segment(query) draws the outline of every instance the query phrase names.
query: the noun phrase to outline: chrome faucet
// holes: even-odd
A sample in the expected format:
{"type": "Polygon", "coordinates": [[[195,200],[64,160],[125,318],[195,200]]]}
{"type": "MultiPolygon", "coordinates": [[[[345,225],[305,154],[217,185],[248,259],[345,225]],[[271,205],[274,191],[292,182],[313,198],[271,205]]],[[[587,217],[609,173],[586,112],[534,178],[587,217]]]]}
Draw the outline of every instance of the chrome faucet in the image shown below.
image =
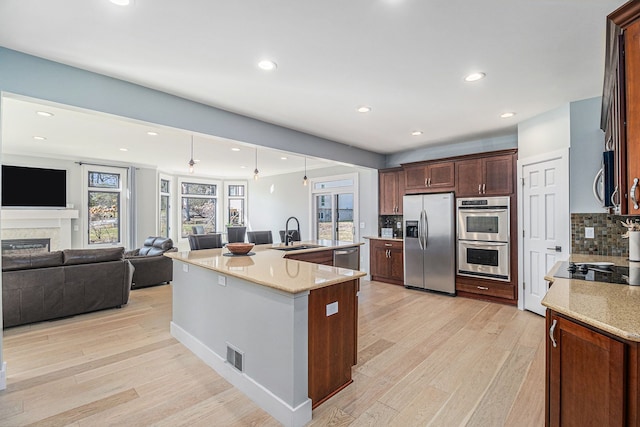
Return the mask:
{"type": "Polygon", "coordinates": [[[288,226],[289,222],[291,219],[295,220],[297,224],[297,228],[298,236],[300,236],[300,226],[299,222],[297,218],[293,216],[292,216],[287,219],[285,226],[285,246],[288,246],[290,242],[293,246],[293,236],[290,235],[288,226]]]}

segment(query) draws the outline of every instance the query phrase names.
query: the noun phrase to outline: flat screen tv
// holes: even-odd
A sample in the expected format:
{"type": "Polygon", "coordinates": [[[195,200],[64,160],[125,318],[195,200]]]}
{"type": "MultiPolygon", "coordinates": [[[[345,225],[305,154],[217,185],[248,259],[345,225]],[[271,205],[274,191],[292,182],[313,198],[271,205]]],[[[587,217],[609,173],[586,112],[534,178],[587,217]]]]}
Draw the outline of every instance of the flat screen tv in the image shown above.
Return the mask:
{"type": "Polygon", "coordinates": [[[2,174],[1,203],[2,207],[21,208],[66,208],[66,170],[15,166],[9,165],[2,165],[2,174]]]}

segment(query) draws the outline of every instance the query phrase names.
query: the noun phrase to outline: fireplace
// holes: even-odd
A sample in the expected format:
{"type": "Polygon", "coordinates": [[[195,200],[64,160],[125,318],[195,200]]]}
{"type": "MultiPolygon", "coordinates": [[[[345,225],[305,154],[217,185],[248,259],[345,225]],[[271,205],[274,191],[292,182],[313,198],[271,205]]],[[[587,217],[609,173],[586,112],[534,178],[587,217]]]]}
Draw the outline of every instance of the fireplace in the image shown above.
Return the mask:
{"type": "Polygon", "coordinates": [[[2,255],[31,253],[48,252],[50,251],[50,238],[30,238],[28,239],[12,239],[2,240],[1,245],[1,249],[2,255]]]}
{"type": "Polygon", "coordinates": [[[2,252],[6,253],[6,242],[26,240],[28,245],[34,244],[36,240],[42,240],[49,239],[45,249],[43,242],[40,248],[32,247],[22,247],[23,252],[36,250],[49,251],[56,251],[73,247],[72,240],[72,230],[77,231],[78,224],[71,223],[79,218],[78,211],[71,209],[1,209],[1,228],[2,252]]]}

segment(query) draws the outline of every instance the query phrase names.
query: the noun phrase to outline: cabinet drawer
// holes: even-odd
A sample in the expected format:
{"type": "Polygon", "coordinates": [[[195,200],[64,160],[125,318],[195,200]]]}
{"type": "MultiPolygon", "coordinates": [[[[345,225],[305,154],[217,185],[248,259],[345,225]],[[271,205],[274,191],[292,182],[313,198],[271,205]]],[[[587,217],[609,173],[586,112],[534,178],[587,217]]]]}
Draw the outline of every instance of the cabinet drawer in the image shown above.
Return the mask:
{"type": "Polygon", "coordinates": [[[372,247],[380,248],[393,249],[397,249],[402,250],[403,248],[403,243],[402,241],[392,240],[373,240],[372,238],[371,243],[372,247]]]}
{"type": "Polygon", "coordinates": [[[456,291],[464,292],[506,299],[515,299],[515,288],[512,284],[499,282],[487,281],[483,281],[481,282],[473,279],[469,280],[466,278],[462,279],[459,275],[456,280],[456,291]]]}
{"type": "Polygon", "coordinates": [[[284,257],[286,258],[313,263],[327,265],[333,265],[333,250],[324,250],[320,251],[317,251],[298,254],[288,254],[284,257]]]}

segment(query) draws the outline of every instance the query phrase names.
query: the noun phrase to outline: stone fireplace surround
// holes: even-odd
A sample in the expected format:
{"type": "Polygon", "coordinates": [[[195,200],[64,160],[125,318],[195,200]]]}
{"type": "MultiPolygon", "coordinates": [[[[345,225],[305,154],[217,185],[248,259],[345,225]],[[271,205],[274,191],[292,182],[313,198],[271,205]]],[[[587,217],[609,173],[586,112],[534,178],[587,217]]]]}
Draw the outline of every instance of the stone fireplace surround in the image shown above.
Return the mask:
{"type": "Polygon", "coordinates": [[[68,209],[2,209],[0,215],[0,228],[1,230],[0,239],[19,239],[46,238],[50,239],[50,251],[72,248],[72,233],[71,220],[79,217],[78,210],[68,209]]]}

